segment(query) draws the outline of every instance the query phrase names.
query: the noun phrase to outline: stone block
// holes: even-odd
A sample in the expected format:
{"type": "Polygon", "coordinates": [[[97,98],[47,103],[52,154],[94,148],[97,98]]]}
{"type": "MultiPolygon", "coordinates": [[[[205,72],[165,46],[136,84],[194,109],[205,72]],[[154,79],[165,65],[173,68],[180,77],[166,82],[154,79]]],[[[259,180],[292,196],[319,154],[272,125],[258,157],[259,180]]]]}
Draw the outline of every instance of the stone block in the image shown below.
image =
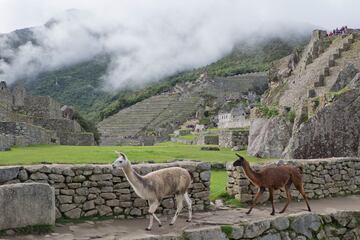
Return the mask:
{"type": "Polygon", "coordinates": [[[48,184],[36,183],[19,183],[8,185],[0,186],[0,207],[1,211],[0,226],[0,230],[14,228],[18,228],[35,225],[55,225],[55,197],[54,190],[48,184]]]}
{"type": "Polygon", "coordinates": [[[16,178],[17,177],[20,170],[20,167],[1,167],[0,170],[0,184],[11,180],[16,178]]]}
{"type": "Polygon", "coordinates": [[[205,227],[192,229],[188,229],[184,231],[184,235],[185,239],[190,240],[227,240],[227,239],[226,235],[222,232],[220,227],[218,226],[213,226],[209,227],[205,227]]]}

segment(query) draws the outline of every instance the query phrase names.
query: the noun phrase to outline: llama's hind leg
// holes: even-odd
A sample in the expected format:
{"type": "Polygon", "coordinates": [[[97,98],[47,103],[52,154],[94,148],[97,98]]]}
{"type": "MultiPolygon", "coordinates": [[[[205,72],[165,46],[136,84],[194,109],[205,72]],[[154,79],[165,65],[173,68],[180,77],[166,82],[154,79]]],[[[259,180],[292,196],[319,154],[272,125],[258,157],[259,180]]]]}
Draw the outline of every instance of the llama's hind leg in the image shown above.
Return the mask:
{"type": "Polygon", "coordinates": [[[284,213],[288,206],[291,201],[290,187],[291,187],[292,182],[290,181],[285,185],[285,189],[287,197],[287,201],[284,207],[279,213],[284,213]]]}
{"type": "Polygon", "coordinates": [[[250,214],[252,210],[255,206],[260,197],[263,193],[265,190],[265,188],[261,187],[260,187],[256,195],[250,208],[246,214],[250,214]]]}
{"type": "Polygon", "coordinates": [[[175,222],[183,207],[184,195],[179,194],[181,195],[175,195],[176,200],[177,208],[176,212],[172,220],[171,221],[170,225],[173,225],[175,222]]]}
{"type": "Polygon", "coordinates": [[[185,201],[187,205],[188,209],[188,218],[187,222],[191,222],[192,218],[192,201],[189,196],[187,192],[184,195],[185,201]]]}
{"type": "Polygon", "coordinates": [[[308,202],[308,199],[306,195],[304,189],[302,181],[301,183],[295,184],[294,184],[296,188],[300,193],[303,197],[305,201],[309,212],[311,212],[311,210],[310,206],[308,202]]]}
{"type": "Polygon", "coordinates": [[[272,206],[272,210],[271,215],[275,215],[275,209],[274,205],[273,196],[274,189],[270,188],[269,189],[269,199],[271,202],[272,206]]]}
{"type": "Polygon", "coordinates": [[[150,219],[149,226],[145,229],[149,231],[150,231],[152,227],[153,223],[153,219],[155,218],[155,219],[159,224],[160,228],[162,225],[160,219],[158,219],[158,218],[155,214],[156,209],[157,209],[160,204],[159,201],[155,200],[157,201],[149,201],[149,209],[150,219]]]}

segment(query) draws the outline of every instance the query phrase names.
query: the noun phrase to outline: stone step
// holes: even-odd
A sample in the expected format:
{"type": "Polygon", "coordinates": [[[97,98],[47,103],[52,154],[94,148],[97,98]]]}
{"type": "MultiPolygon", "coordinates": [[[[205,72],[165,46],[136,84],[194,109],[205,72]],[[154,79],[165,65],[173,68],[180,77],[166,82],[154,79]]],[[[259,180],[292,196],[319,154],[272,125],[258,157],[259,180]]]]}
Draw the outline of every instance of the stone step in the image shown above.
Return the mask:
{"type": "Polygon", "coordinates": [[[316,97],[316,93],[315,89],[310,89],[308,92],[308,97],[311,98],[316,97]]]}
{"type": "Polygon", "coordinates": [[[328,61],[328,66],[331,67],[335,66],[335,60],[331,55],[328,61]]]}
{"type": "Polygon", "coordinates": [[[325,78],[323,74],[320,74],[318,77],[318,81],[314,82],[314,86],[315,88],[325,86],[325,78]]]}
{"type": "Polygon", "coordinates": [[[330,56],[335,60],[341,57],[341,54],[339,49],[336,49],[332,55],[330,56]]]}
{"type": "Polygon", "coordinates": [[[330,67],[324,67],[324,68],[322,73],[325,77],[330,75],[329,68],[330,67]]]}

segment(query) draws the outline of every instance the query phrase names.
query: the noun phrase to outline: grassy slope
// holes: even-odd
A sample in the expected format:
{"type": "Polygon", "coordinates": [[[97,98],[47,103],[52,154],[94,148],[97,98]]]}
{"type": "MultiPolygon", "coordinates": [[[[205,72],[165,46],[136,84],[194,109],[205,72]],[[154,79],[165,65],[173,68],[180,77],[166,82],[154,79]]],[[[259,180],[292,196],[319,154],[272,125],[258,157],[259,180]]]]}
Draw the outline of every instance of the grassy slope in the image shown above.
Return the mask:
{"type": "MultiPolygon", "coordinates": [[[[126,153],[131,161],[140,162],[152,160],[156,162],[165,162],[171,160],[181,159],[194,160],[198,160],[210,162],[219,162],[217,163],[233,161],[236,158],[234,152],[229,149],[221,149],[221,151],[204,151],[200,150],[201,146],[197,145],[186,145],[168,142],[152,146],[124,146],[120,147],[114,146],[75,146],[53,145],[35,145],[28,147],[15,147],[10,151],[4,152],[0,152],[0,165],[13,165],[18,164],[22,165],[29,164],[36,164],[44,162],[51,163],[91,163],[110,164],[115,158],[114,150],[122,151],[126,153]]],[[[247,155],[245,150],[239,153],[243,155],[249,160],[253,162],[259,162],[265,160],[252,157],[247,155]]]]}

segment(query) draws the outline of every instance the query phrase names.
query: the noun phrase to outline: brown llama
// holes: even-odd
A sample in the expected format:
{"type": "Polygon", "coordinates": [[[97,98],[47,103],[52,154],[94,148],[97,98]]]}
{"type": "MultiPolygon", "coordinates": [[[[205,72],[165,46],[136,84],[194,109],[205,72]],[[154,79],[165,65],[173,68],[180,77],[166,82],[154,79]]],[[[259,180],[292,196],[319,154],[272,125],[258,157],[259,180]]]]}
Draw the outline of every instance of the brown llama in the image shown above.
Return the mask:
{"type": "Polygon", "coordinates": [[[272,205],[272,211],[271,215],[275,215],[275,211],[273,199],[273,195],[274,191],[284,187],[286,192],[287,197],[287,201],[284,207],[280,212],[281,213],[285,212],[291,200],[290,188],[292,184],[293,184],[303,197],[306,203],[309,212],[311,212],[307,197],[304,191],[303,183],[302,178],[302,168],[300,167],[291,166],[287,165],[275,167],[268,167],[258,172],[252,170],[248,161],[238,154],[235,154],[239,157],[233,164],[234,168],[238,166],[242,167],[246,176],[253,184],[259,188],[257,193],[250,208],[246,214],[250,214],[260,197],[264,192],[267,188],[269,191],[269,199],[272,205]]]}

